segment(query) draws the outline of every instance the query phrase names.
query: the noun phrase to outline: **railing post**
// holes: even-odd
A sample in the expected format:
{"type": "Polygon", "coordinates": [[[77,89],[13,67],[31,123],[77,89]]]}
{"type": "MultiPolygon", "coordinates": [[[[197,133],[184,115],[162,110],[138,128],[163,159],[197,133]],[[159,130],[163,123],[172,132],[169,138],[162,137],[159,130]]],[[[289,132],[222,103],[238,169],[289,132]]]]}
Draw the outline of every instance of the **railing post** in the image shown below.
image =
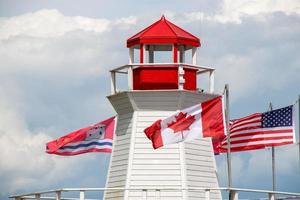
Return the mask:
{"type": "Polygon", "coordinates": [[[112,95],[116,93],[116,73],[117,72],[113,71],[111,73],[111,93],[112,95]]]}
{"type": "Polygon", "coordinates": [[[142,198],[143,200],[147,200],[147,189],[143,189],[142,192],[142,198]]]}
{"type": "Polygon", "coordinates": [[[182,65],[179,65],[178,68],[178,88],[179,90],[183,90],[184,88],[185,79],[184,78],[184,70],[182,65]]]}
{"type": "Polygon", "coordinates": [[[84,191],[80,191],[80,200],[85,200],[85,192],[84,191]]]}
{"type": "Polygon", "coordinates": [[[196,65],[197,61],[197,47],[193,47],[192,50],[192,64],[195,65],[196,65]]]}
{"type": "Polygon", "coordinates": [[[160,200],[160,191],[161,190],[157,189],[155,191],[155,198],[156,200],[160,200]]]}
{"type": "Polygon", "coordinates": [[[208,189],[206,190],[205,191],[205,200],[210,200],[210,190],[208,189]]]}
{"type": "Polygon", "coordinates": [[[179,62],[181,63],[185,63],[185,51],[184,46],[181,45],[180,47],[180,51],[179,62]]]}
{"type": "Polygon", "coordinates": [[[273,193],[269,193],[268,195],[268,199],[271,200],[275,200],[275,194],[273,193]]]}
{"type": "Polygon", "coordinates": [[[40,196],[42,195],[39,194],[35,194],[35,198],[36,200],[40,200],[40,196]]]}
{"type": "Polygon", "coordinates": [[[209,73],[209,91],[210,93],[214,93],[214,75],[215,71],[213,70],[212,69],[209,73]]]}
{"type": "Polygon", "coordinates": [[[133,90],[133,68],[134,67],[130,66],[128,68],[128,87],[129,91],[133,90]]]}
{"type": "Polygon", "coordinates": [[[234,190],[229,190],[229,200],[238,200],[238,192],[234,190]]]}
{"type": "Polygon", "coordinates": [[[56,200],[61,200],[61,191],[56,191],[56,200]]]}
{"type": "Polygon", "coordinates": [[[149,45],[149,63],[154,63],[154,46],[153,45],[149,45]]]}
{"type": "Polygon", "coordinates": [[[135,48],[131,47],[129,49],[129,64],[135,63],[134,62],[134,49],[135,48]]]}

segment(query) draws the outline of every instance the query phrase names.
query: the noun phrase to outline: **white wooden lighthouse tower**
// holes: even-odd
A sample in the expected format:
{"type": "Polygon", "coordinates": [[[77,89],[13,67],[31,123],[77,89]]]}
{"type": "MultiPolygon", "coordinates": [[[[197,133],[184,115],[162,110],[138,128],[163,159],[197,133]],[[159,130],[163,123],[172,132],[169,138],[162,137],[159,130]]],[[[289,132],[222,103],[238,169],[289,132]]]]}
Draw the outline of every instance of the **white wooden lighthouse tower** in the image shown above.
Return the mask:
{"type": "MultiPolygon", "coordinates": [[[[129,50],[129,64],[112,70],[111,75],[111,94],[108,98],[118,115],[116,134],[106,187],[111,188],[119,188],[162,189],[158,192],[161,200],[168,199],[172,200],[181,199],[204,199],[204,191],[188,190],[181,190],[180,188],[190,188],[194,187],[209,188],[219,187],[215,169],[215,163],[212,146],[210,139],[203,139],[182,143],[170,145],[154,150],[150,141],[146,137],[143,130],[157,120],[168,116],[179,110],[215,97],[214,90],[214,69],[196,65],[196,52],[201,40],[162,17],[156,22],[127,40],[127,46],[129,50]],[[128,91],[117,91],[116,78],[117,74],[127,74],[128,80],[128,91]],[[173,56],[171,63],[155,63],[156,57],[160,51],[171,51],[173,56]],[[209,85],[208,89],[203,91],[197,88],[197,80],[205,76],[208,75],[209,85]],[[191,51],[191,64],[186,64],[185,55],[191,51]],[[134,51],[139,51],[139,63],[134,62],[134,51]],[[178,188],[178,190],[170,190],[166,188],[178,188]]],[[[104,199],[142,199],[142,190],[111,190],[105,192],[104,199]]],[[[158,190],[148,191],[147,199],[156,199],[158,190]]],[[[221,199],[220,193],[216,191],[210,194],[210,199],[221,199]]]]}

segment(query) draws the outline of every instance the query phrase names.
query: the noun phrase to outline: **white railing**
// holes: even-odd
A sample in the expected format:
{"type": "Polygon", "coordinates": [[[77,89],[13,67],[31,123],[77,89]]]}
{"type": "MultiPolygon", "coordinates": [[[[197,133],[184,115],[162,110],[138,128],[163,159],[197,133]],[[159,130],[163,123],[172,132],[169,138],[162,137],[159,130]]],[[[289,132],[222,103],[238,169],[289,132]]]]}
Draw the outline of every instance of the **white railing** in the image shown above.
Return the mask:
{"type": "Polygon", "coordinates": [[[184,80],[184,68],[196,69],[197,71],[197,75],[204,74],[208,74],[209,78],[209,87],[208,91],[211,93],[215,92],[214,91],[214,75],[215,69],[210,67],[204,66],[193,65],[184,63],[132,63],[134,64],[129,64],[119,67],[116,68],[110,71],[111,73],[111,95],[115,94],[118,90],[117,88],[116,77],[117,74],[127,74],[128,85],[128,89],[129,91],[133,90],[133,69],[143,66],[151,66],[160,67],[173,66],[177,66],[178,68],[178,88],[179,90],[183,90],[184,80]]]}
{"type": "Polygon", "coordinates": [[[65,188],[61,189],[44,191],[10,196],[9,198],[13,198],[16,200],[34,199],[39,200],[46,199],[53,200],[51,199],[60,200],[72,200],[76,199],[83,200],[89,200],[85,197],[87,192],[93,192],[98,191],[96,192],[111,191],[141,191],[141,200],[148,200],[148,192],[152,192],[155,191],[155,200],[164,200],[161,196],[161,191],[181,191],[185,190],[192,191],[198,191],[204,195],[205,200],[210,200],[210,195],[212,191],[224,191],[228,192],[228,200],[239,200],[238,194],[242,192],[245,193],[261,193],[266,195],[267,197],[262,199],[275,200],[275,194],[277,199],[300,199],[300,193],[285,192],[266,190],[247,189],[237,188],[227,188],[223,187],[219,188],[206,188],[191,187],[187,188],[65,188]],[[68,192],[79,192],[79,197],[76,198],[64,197],[61,195],[68,192]],[[51,194],[51,196],[45,196],[51,194]]]}

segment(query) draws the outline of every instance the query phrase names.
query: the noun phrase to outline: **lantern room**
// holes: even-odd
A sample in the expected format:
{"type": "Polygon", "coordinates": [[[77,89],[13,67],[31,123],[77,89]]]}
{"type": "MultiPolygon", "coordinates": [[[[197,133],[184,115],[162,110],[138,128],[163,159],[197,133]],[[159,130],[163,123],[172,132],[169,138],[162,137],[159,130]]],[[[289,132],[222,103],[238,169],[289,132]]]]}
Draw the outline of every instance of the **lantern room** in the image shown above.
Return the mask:
{"type": "Polygon", "coordinates": [[[201,46],[200,39],[169,21],[163,16],[159,20],[131,37],[127,41],[127,46],[129,49],[129,64],[116,69],[112,70],[112,93],[116,92],[115,84],[116,80],[115,73],[124,73],[128,74],[128,84],[129,90],[184,90],[197,91],[197,75],[209,72],[210,81],[209,86],[210,87],[209,91],[212,92],[213,80],[213,75],[214,69],[196,65],[197,61],[197,48],[201,46]],[[168,52],[171,62],[158,62],[157,58],[161,57],[161,52],[168,52]],[[191,63],[186,63],[187,52],[190,52],[190,59],[191,63]]]}

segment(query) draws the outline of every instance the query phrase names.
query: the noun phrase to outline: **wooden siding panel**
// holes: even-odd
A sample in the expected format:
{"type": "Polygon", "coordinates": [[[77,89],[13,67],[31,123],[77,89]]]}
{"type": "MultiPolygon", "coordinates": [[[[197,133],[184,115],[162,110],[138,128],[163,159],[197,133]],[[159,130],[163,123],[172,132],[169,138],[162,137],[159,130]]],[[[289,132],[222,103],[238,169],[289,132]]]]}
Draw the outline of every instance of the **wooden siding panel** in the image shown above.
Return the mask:
{"type": "MultiPolygon", "coordinates": [[[[179,145],[177,144],[167,146],[163,148],[154,150],[151,142],[145,135],[143,131],[146,127],[152,124],[154,119],[158,117],[165,117],[169,116],[170,112],[152,111],[153,112],[137,111],[137,123],[135,139],[133,160],[132,167],[132,173],[130,179],[130,186],[135,187],[142,185],[146,187],[165,187],[167,186],[172,187],[176,187],[181,186],[181,181],[182,179],[181,174],[179,145]]],[[[172,199],[182,199],[182,194],[180,190],[178,193],[171,192],[165,194],[168,194],[160,197],[163,199],[169,198],[172,199]]],[[[130,199],[135,196],[129,196],[129,200],[130,199]]],[[[133,195],[133,193],[131,192],[128,194],[133,195]]],[[[148,197],[151,199],[151,196],[148,197]]]]}
{"type": "MultiPolygon", "coordinates": [[[[185,153],[186,161],[186,169],[187,187],[201,187],[205,188],[210,187],[218,187],[217,177],[216,175],[214,163],[214,156],[212,152],[212,148],[210,139],[201,139],[192,141],[186,143],[185,153]]],[[[204,193],[193,191],[188,192],[188,199],[204,199],[204,193]]],[[[221,199],[221,193],[217,191],[210,195],[212,199],[216,198],[217,199],[221,199]]]]}
{"type": "MultiPolygon", "coordinates": [[[[131,124],[132,117],[131,119],[128,114],[125,115],[120,115],[118,116],[118,120],[116,132],[116,136],[114,140],[114,146],[112,155],[111,160],[110,168],[108,176],[108,179],[106,187],[125,187],[126,183],[127,176],[128,158],[131,134],[131,126],[124,126],[124,124],[131,124]],[[122,134],[117,134],[121,132],[120,127],[124,128],[122,134]]],[[[124,191],[106,191],[104,197],[105,195],[105,199],[110,199],[114,200],[119,199],[124,196],[124,191]]]]}
{"type": "Polygon", "coordinates": [[[123,93],[119,93],[114,95],[108,96],[108,99],[114,108],[115,110],[119,115],[131,113],[134,111],[131,102],[129,101],[128,94],[129,93],[124,92],[123,93]]]}

